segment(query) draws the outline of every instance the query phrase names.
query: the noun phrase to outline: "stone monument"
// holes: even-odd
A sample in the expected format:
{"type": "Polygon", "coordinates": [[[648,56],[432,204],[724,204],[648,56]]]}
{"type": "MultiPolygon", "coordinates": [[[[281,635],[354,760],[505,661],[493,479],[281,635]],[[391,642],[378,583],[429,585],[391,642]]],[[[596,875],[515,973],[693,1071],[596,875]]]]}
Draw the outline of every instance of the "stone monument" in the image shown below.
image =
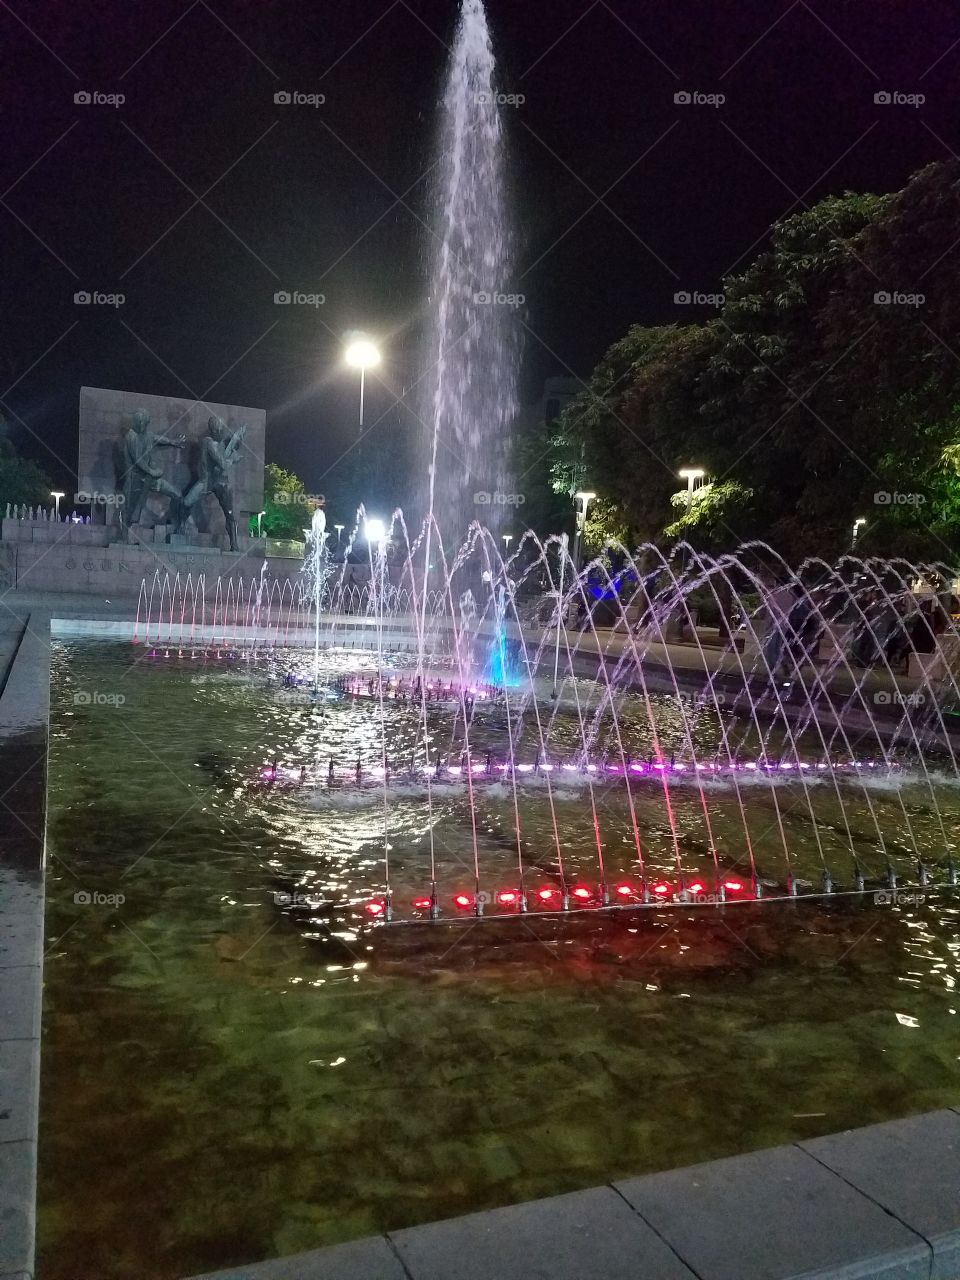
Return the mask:
{"type": "Polygon", "coordinates": [[[246,407],[85,387],[81,389],[77,502],[88,502],[94,524],[116,526],[112,541],[160,543],[223,552],[250,549],[250,540],[245,537],[250,516],[262,511],[265,410],[246,407]]]}

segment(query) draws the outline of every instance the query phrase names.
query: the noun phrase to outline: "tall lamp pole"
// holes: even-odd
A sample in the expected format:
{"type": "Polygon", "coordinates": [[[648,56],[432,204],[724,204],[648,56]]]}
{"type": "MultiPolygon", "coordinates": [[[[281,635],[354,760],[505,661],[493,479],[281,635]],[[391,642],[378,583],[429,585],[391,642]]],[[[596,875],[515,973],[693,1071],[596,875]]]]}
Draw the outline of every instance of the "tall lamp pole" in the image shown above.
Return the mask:
{"type": "Polygon", "coordinates": [[[576,525],[573,554],[573,563],[575,572],[579,572],[580,564],[581,541],[586,521],[589,504],[597,495],[591,491],[577,491],[574,496],[578,503],[576,518],[576,525]]]}
{"type": "Polygon", "coordinates": [[[375,367],[381,363],[381,354],[376,345],[369,338],[359,337],[351,341],[347,346],[344,353],[345,362],[351,367],[360,370],[359,426],[362,430],[364,423],[364,407],[365,373],[366,369],[375,367]]]}

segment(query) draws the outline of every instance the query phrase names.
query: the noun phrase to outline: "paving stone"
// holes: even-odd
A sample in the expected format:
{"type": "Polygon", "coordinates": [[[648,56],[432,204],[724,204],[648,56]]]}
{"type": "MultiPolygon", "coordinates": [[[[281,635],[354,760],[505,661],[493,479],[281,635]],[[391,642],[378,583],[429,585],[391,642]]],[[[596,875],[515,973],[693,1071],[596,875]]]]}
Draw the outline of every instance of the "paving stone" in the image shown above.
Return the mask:
{"type": "Polygon", "coordinates": [[[413,1280],[684,1280],[694,1280],[692,1273],[609,1186],[523,1204],[393,1233],[391,1237],[413,1280]]]}
{"type": "Polygon", "coordinates": [[[0,1040],[0,1144],[30,1141],[36,1139],[37,1119],[37,1092],[39,1076],[39,1040],[0,1040]]]}
{"type": "Polygon", "coordinates": [[[933,1280],[953,1280],[960,1275],[960,1115],[950,1109],[854,1130],[797,1144],[928,1240],[934,1251],[933,1280]]]}
{"type": "Polygon", "coordinates": [[[263,1263],[220,1271],[192,1278],[194,1280],[408,1280],[395,1254],[384,1237],[371,1237],[366,1239],[263,1263]]]}
{"type": "Polygon", "coordinates": [[[790,1145],[614,1184],[620,1192],[703,1280],[881,1280],[927,1280],[930,1274],[931,1250],[921,1238],[799,1148],[790,1145]]]}
{"type": "Polygon", "coordinates": [[[38,965],[29,966],[0,967],[0,1039],[34,1039],[38,1037],[41,984],[41,971],[38,965]]]}
{"type": "Polygon", "coordinates": [[[22,877],[12,870],[0,867],[0,967],[13,966],[38,965],[41,957],[42,935],[42,894],[38,885],[25,882],[22,877]]]}
{"type": "Polygon", "coordinates": [[[32,1142],[0,1143],[0,1276],[30,1271],[33,1267],[34,1211],[36,1176],[36,1144],[32,1142]]]}

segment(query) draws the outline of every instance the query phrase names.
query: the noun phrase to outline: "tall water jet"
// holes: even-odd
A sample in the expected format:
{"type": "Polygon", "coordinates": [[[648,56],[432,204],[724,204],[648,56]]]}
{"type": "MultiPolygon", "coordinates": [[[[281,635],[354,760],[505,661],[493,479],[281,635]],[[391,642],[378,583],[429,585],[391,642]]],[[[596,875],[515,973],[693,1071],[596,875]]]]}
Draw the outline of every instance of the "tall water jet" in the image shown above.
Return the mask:
{"type": "Polygon", "coordinates": [[[482,0],[463,0],[443,94],[439,160],[435,169],[430,247],[434,256],[430,298],[432,322],[426,357],[424,420],[429,511],[443,528],[460,533],[477,516],[492,524],[499,510],[497,495],[510,488],[505,478],[505,448],[509,429],[516,415],[519,347],[515,294],[511,286],[513,238],[506,192],[504,142],[490,35],[482,0]]]}

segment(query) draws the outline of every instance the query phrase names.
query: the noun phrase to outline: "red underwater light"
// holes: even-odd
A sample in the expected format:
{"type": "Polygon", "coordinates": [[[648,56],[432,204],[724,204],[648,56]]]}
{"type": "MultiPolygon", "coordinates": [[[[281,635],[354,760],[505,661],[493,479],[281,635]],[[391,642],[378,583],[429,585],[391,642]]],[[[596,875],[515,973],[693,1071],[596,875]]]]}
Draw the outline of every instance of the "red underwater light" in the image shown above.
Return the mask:
{"type": "Polygon", "coordinates": [[[664,897],[671,894],[671,886],[664,882],[658,882],[652,886],[652,892],[659,897],[664,897]]]}
{"type": "Polygon", "coordinates": [[[412,900],[412,907],[417,910],[429,910],[432,905],[432,899],[429,897],[417,897],[412,900]]]}
{"type": "Polygon", "coordinates": [[[370,915],[376,918],[382,916],[385,912],[385,903],[381,900],[373,900],[365,904],[364,910],[370,915]]]}
{"type": "Polygon", "coordinates": [[[461,909],[466,909],[473,906],[473,898],[469,895],[461,893],[454,896],[454,904],[461,909]]]}
{"type": "Polygon", "coordinates": [[[622,898],[631,897],[635,895],[635,890],[633,886],[628,883],[623,883],[615,886],[615,893],[622,898]]]}
{"type": "Polygon", "coordinates": [[[725,890],[732,892],[742,891],[745,888],[743,882],[738,880],[729,879],[724,881],[723,886],[725,890]]]}
{"type": "Polygon", "coordinates": [[[572,888],[571,892],[571,896],[581,901],[586,901],[593,897],[591,889],[584,885],[577,885],[572,888]]]}
{"type": "Polygon", "coordinates": [[[705,885],[699,881],[695,881],[688,886],[687,885],[688,892],[698,895],[705,893],[706,889],[705,885]]]}
{"type": "Polygon", "coordinates": [[[503,906],[513,906],[519,902],[520,895],[518,891],[512,890],[502,890],[497,893],[496,898],[497,903],[503,906]]]}
{"type": "Polygon", "coordinates": [[[548,903],[559,896],[559,891],[551,887],[542,887],[536,891],[536,896],[541,902],[548,903]]]}

